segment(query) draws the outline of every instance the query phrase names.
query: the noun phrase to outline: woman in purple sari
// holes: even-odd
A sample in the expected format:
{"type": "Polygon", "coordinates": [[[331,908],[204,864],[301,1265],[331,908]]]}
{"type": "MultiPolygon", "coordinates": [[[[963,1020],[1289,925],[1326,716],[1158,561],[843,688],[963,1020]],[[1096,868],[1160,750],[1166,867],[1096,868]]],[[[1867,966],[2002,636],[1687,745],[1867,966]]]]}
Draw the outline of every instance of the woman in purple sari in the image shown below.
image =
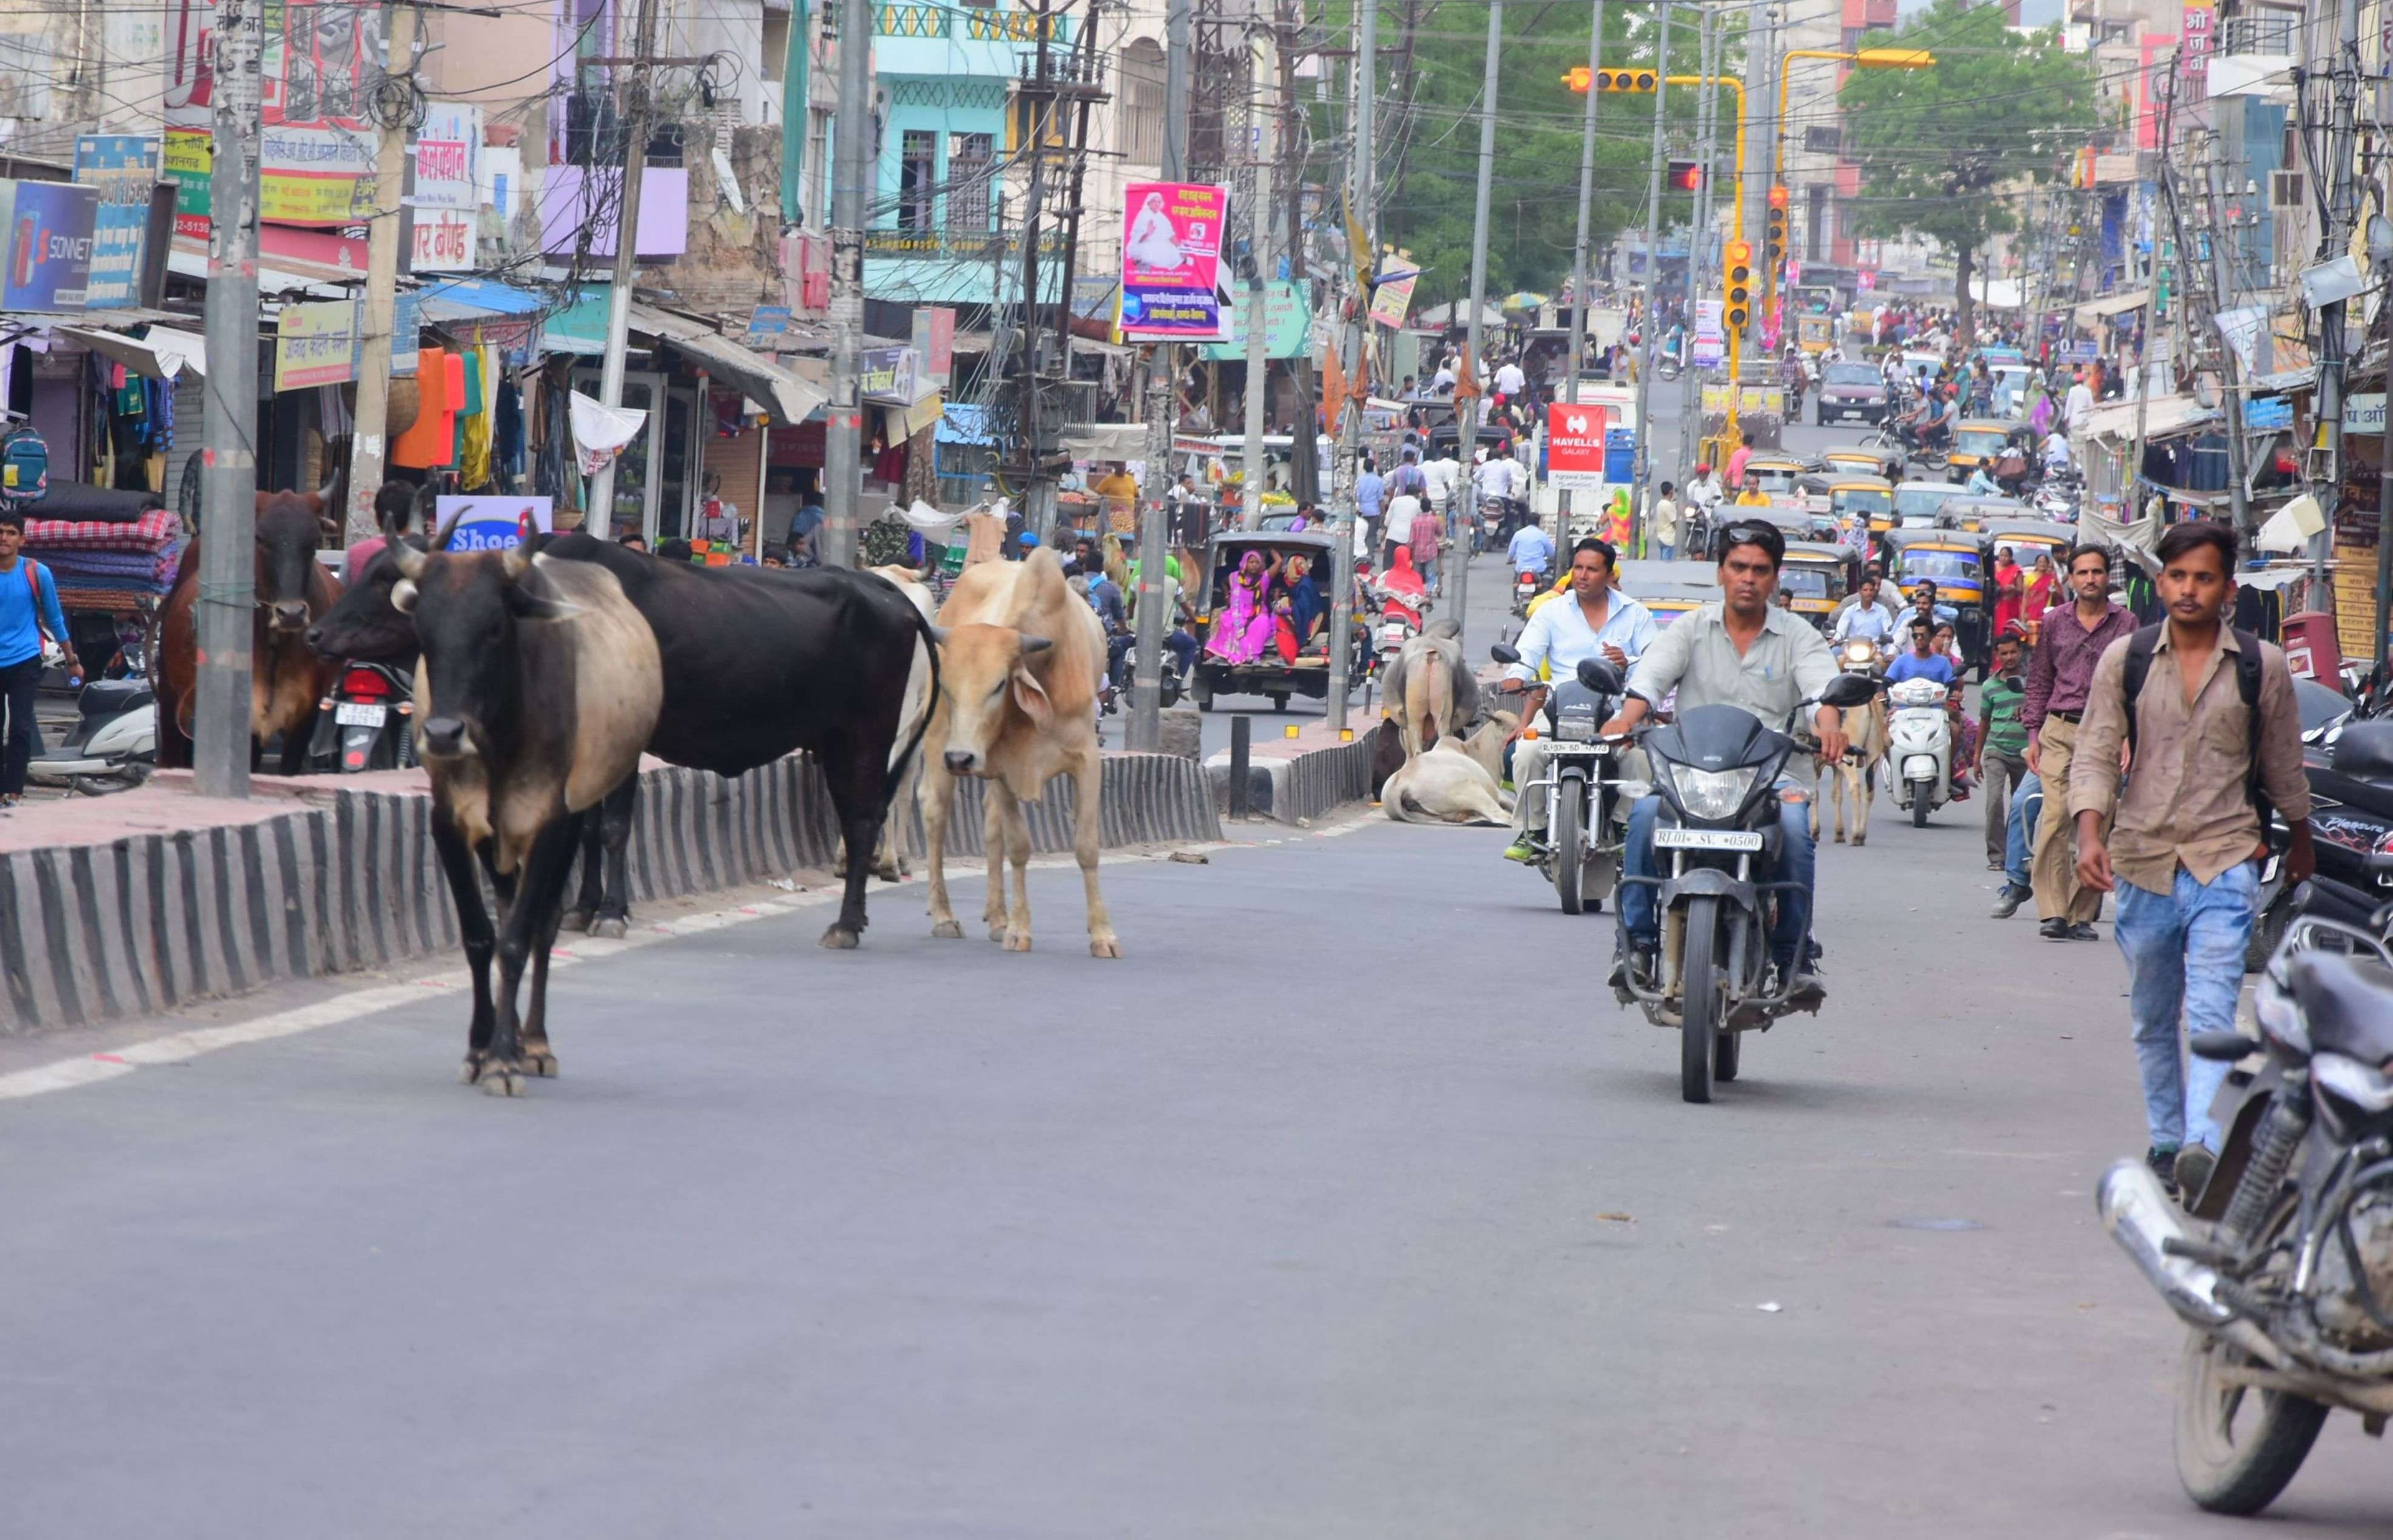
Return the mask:
{"type": "Polygon", "coordinates": [[[1267,568],[1261,552],[1249,549],[1243,557],[1239,568],[1229,579],[1224,607],[1211,627],[1206,650],[1214,657],[1233,664],[1251,662],[1261,658],[1269,645],[1272,633],[1272,617],[1266,600],[1273,578],[1280,567],[1276,559],[1267,568]]]}

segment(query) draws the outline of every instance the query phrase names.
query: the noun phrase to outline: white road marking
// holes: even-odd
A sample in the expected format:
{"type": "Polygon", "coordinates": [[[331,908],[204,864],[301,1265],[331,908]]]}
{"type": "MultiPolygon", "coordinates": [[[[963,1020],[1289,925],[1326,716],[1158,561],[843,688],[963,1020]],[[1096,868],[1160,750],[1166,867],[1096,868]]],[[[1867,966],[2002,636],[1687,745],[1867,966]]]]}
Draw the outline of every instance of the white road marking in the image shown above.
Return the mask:
{"type": "MultiPolygon", "coordinates": [[[[110,1080],[145,1067],[183,1063],[207,1052],[288,1037],[360,1019],[425,998],[425,991],[447,992],[470,987],[471,973],[462,967],[396,984],[357,989],[327,999],[240,1023],[196,1028],[0,1076],[0,1101],[22,1099],[110,1080]]],[[[552,952],[552,971],[578,966],[665,941],[833,905],[842,897],[842,887],[833,884],[784,898],[760,899],[641,925],[621,940],[582,936],[552,952]]],[[[1101,856],[1101,865],[1168,862],[1169,850],[1101,856]]],[[[1040,870],[1074,867],[1074,857],[1065,854],[1035,857],[1028,865],[1040,870]]],[[[951,881],[986,871],[980,862],[950,862],[951,881]]],[[[1229,842],[1177,844],[1172,849],[1209,852],[1239,848],[1229,842]]],[[[1311,837],[1327,837],[1343,829],[1312,830],[1311,837]]],[[[919,876],[901,886],[919,884],[919,876]]]]}

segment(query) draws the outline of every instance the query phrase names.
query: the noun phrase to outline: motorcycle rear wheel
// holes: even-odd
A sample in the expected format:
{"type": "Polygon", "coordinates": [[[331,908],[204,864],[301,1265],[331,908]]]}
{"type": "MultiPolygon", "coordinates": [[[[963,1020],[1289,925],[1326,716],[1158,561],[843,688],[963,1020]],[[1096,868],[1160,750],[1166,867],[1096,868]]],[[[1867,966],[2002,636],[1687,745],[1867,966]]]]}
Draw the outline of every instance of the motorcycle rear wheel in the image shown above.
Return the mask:
{"type": "Polygon", "coordinates": [[[1704,894],[1690,899],[1683,924],[1681,986],[1681,1100],[1693,1103],[1706,1103],[1711,1100],[1714,1053],[1721,1018],[1715,946],[1719,928],[1719,897],[1704,894]]]}
{"type": "Polygon", "coordinates": [[[1580,777],[1565,776],[1557,786],[1556,804],[1550,832],[1553,853],[1553,882],[1564,915],[1582,915],[1585,907],[1582,890],[1585,836],[1580,777]]]}
{"type": "Polygon", "coordinates": [[[2182,1356],[2177,1396],[2174,1442],[2179,1477],[2191,1500],[2207,1511],[2236,1516],[2256,1515],[2279,1495],[2299,1469],[2323,1425],[2330,1408],[2287,1393],[2227,1383],[2218,1373],[2222,1366],[2243,1356],[2230,1346],[2191,1331],[2182,1356]]]}

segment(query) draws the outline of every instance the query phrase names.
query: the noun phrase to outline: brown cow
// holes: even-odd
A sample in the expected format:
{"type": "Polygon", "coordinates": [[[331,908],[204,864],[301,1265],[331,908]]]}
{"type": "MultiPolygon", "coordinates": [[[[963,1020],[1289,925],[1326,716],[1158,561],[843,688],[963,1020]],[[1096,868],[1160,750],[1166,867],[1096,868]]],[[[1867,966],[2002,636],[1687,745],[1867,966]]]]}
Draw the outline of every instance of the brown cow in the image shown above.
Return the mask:
{"type": "MultiPolygon", "coordinates": [[[[319,704],[336,680],[340,662],[318,656],[303,640],[307,626],[329,611],[342,585],[315,560],[322,540],[321,516],[329,503],[328,492],[256,494],[254,609],[250,641],[252,678],[250,725],[254,768],[268,737],[283,736],[281,773],[297,775],[303,767],[319,704]]],[[[199,656],[197,626],[203,538],[195,536],[184,553],[176,580],[157,617],[151,638],[151,673],[158,704],[157,761],[163,766],[190,767],[199,656]]]]}
{"type": "Polygon", "coordinates": [[[1054,552],[1041,546],[1021,563],[992,561],[965,568],[941,608],[939,690],[927,734],[921,799],[926,833],[930,907],[935,936],[959,939],[963,933],[950,908],[943,866],[946,827],[958,777],[984,779],[987,888],[984,915],[990,937],[1013,951],[1032,948],[1026,876],[1030,839],[1021,803],[1039,799],[1051,777],[1069,773],[1076,785],[1075,855],[1084,877],[1091,953],[1104,959],[1121,955],[1098,884],[1102,761],[1093,710],[1107,655],[1102,626],[1089,606],[1070,592],[1054,552]],[[1009,855],[1013,865],[1013,904],[1005,903],[1003,866],[1009,855]]]}

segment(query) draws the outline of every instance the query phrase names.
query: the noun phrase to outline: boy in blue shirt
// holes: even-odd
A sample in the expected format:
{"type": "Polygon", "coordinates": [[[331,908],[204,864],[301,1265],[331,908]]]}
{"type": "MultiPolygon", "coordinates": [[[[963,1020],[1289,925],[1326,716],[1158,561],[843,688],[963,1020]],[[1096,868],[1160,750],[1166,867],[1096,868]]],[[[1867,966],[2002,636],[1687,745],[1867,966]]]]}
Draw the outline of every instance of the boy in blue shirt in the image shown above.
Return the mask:
{"type": "Polygon", "coordinates": [[[5,711],[5,750],[0,750],[0,813],[13,809],[20,802],[30,759],[40,742],[35,712],[36,690],[43,672],[44,633],[62,646],[68,669],[80,672],[51,573],[21,555],[25,524],[21,512],[0,512],[0,711],[5,711]]]}

